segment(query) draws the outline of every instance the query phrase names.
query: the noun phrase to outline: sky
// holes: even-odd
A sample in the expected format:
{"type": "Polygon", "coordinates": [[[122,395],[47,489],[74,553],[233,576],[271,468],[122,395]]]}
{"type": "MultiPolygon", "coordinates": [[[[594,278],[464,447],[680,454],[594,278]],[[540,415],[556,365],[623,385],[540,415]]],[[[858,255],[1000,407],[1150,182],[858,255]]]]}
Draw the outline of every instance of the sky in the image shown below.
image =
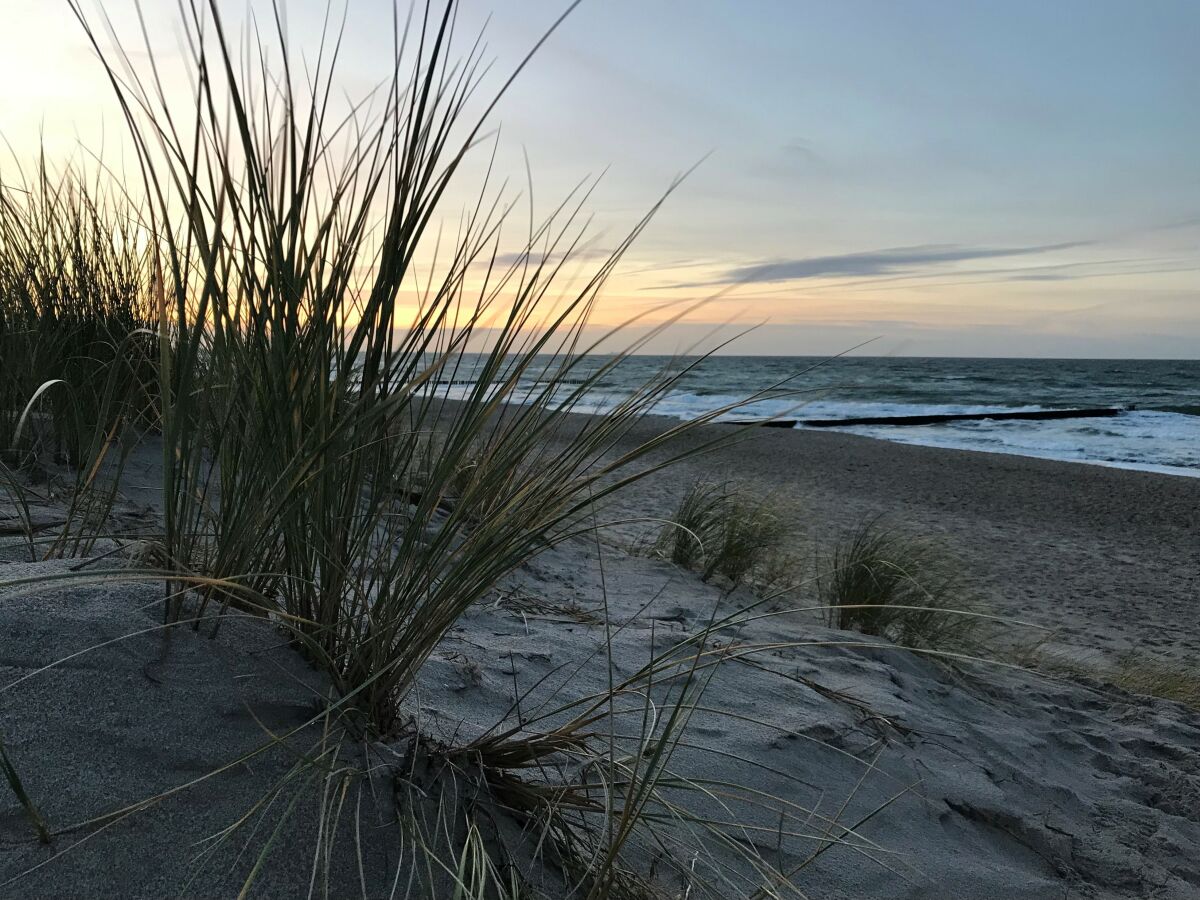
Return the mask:
{"type": "MultiPolygon", "coordinates": [[[[687,303],[710,297],[649,349],[674,350],[713,332],[757,326],[730,348],[740,353],[827,354],[872,342],[860,352],[907,355],[1195,358],[1200,355],[1200,61],[1200,4],[1194,0],[1008,0],[1001,2],[946,0],[583,0],[524,71],[496,110],[497,165],[540,217],[584,177],[604,174],[592,198],[596,254],[615,245],[680,173],[698,164],[626,255],[597,315],[607,322],[645,314],[650,322],[687,303]]],[[[0,95],[0,130],[16,156],[30,160],[41,140],[52,157],[119,147],[123,125],[98,64],[62,0],[0,0],[0,76],[10,88],[0,95]]],[[[463,0],[458,33],[468,39],[484,26],[494,79],[510,71],[568,3],[563,0],[463,0]]],[[[391,0],[350,0],[340,81],[350,95],[371,89],[389,70],[391,0]]],[[[286,3],[289,29],[299,44],[316,39],[324,1],[286,3]]],[[[173,0],[146,0],[147,21],[166,46],[174,42],[173,0]]],[[[133,0],[105,0],[119,33],[133,34],[133,0]]],[[[451,206],[470,198],[479,168],[469,170],[451,206]]],[[[221,3],[235,22],[262,0],[221,3]]]]}

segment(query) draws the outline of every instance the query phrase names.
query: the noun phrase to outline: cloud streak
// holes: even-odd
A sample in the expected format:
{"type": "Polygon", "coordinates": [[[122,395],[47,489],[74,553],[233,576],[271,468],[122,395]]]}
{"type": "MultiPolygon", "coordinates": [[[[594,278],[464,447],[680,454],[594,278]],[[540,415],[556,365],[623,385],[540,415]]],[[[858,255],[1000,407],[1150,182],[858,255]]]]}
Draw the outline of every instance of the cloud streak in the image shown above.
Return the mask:
{"type": "MultiPolygon", "coordinates": [[[[495,266],[506,267],[522,264],[528,261],[531,266],[542,263],[555,264],[569,260],[577,261],[599,259],[605,259],[611,256],[614,251],[600,247],[576,246],[568,251],[545,251],[536,247],[526,250],[503,253],[498,254],[494,261],[495,266]]],[[[482,257],[475,262],[479,265],[493,265],[491,257],[482,257]]]]}
{"type": "Polygon", "coordinates": [[[718,278],[718,283],[767,283],[819,278],[890,276],[953,263],[1030,255],[1082,246],[1085,242],[1064,243],[1003,248],[973,247],[958,245],[922,245],[836,255],[789,259],[732,268],[718,278]]]}

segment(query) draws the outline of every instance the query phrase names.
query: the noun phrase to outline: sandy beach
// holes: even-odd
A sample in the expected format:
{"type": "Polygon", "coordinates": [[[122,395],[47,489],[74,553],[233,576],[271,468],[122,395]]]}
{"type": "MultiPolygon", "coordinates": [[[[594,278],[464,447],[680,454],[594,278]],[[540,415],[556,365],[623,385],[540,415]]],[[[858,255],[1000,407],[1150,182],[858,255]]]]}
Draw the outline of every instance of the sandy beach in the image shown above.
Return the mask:
{"type": "MultiPolygon", "coordinates": [[[[693,480],[733,479],[786,508],[798,543],[816,547],[871,517],[882,516],[896,526],[939,539],[962,561],[996,613],[1052,628],[1062,644],[1109,653],[1139,649],[1187,662],[1200,648],[1200,479],[1010,455],[924,447],[820,431],[760,429],[744,440],[673,469],[640,485],[622,499],[622,509],[632,517],[652,509],[670,509],[693,480]]],[[[650,419],[630,437],[632,443],[654,429],[669,427],[667,420],[650,419]]],[[[705,431],[682,438],[697,443],[704,440],[705,431]]]]}
{"type": "Polygon", "coordinates": [[[9,73],[0,186],[0,900],[943,900],[1197,900],[1200,880],[1200,184],[1196,173],[1199,4],[862,4],[363,2],[61,0],[8,5],[0,45],[9,73]]]}
{"type": "MultiPolygon", "coordinates": [[[[1007,665],[946,666],[875,639],[826,628],[799,614],[748,619],[713,640],[731,654],[707,686],[670,767],[711,786],[735,782],[763,795],[785,798],[796,819],[768,821],[747,795],[711,793],[709,815],[754,822],[759,831],[735,830],[810,897],[1126,897],[1191,898],[1200,888],[1200,713],[1176,703],[1130,694],[1096,679],[1027,672],[1007,665]],[[741,644],[776,644],[769,654],[738,659],[741,644]]],[[[404,896],[417,885],[395,824],[404,800],[391,781],[411,763],[399,746],[346,743],[336,748],[338,764],[281,782],[322,740],[320,711],[329,686],[262,620],[233,616],[214,640],[184,628],[163,644],[156,587],[107,584],[72,588],[9,587],[0,597],[4,691],[0,698],[6,750],[55,834],[49,846],[32,839],[20,808],[6,798],[0,847],[0,897],[232,897],[269,849],[250,896],[404,896]],[[360,773],[344,785],[332,774],[360,773]]],[[[735,478],[792,510],[789,526],[806,552],[866,517],[885,514],[899,525],[933,535],[959,555],[988,598],[989,611],[1046,626],[1064,651],[1105,659],[1130,649],[1185,661],[1199,641],[1195,601],[1200,480],[1062,463],[915,447],[841,435],[764,431],[635,486],[606,511],[608,520],[667,516],[685,487],[697,479],[735,478]]],[[[540,706],[604,691],[606,680],[630,676],[656,652],[753,599],[627,549],[646,525],[625,524],[550,549],[522,567],[459,621],[429,659],[405,711],[436,741],[462,742],[540,706]]],[[[712,856],[686,877],[746,891],[755,879],[736,847],[693,836],[712,856]]],[[[66,562],[22,563],[22,540],[9,536],[4,580],[39,577],[66,562]]],[[[566,891],[560,875],[545,867],[537,877],[548,896],[566,891]]],[[[151,453],[125,475],[133,487],[154,473],[151,453]]],[[[687,896],[688,883],[667,878],[664,896],[687,896]]],[[[53,524],[56,507],[51,499],[32,513],[53,524]]],[[[131,499],[115,512],[133,518],[146,508],[131,499]]],[[[668,424],[652,418],[638,432],[668,424]]]]}

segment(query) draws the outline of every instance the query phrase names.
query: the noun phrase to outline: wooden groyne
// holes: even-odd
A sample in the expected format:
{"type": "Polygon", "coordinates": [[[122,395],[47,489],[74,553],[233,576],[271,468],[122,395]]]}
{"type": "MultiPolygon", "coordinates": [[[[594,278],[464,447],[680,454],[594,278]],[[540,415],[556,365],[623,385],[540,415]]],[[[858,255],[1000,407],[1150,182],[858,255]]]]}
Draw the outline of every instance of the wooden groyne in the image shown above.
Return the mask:
{"type": "Polygon", "coordinates": [[[722,420],[717,421],[713,424],[748,426],[752,425],[762,427],[785,428],[793,428],[798,424],[800,420],[793,418],[775,418],[771,419],[761,418],[744,418],[746,419],[722,420]]]}
{"type": "Polygon", "coordinates": [[[1082,409],[1061,409],[1030,411],[998,411],[978,413],[960,413],[827,419],[805,419],[789,418],[729,420],[721,424],[727,424],[790,428],[799,425],[818,428],[870,425],[891,426],[916,426],[961,421],[1008,420],[1054,420],[1084,418],[1104,418],[1116,416],[1125,411],[1121,408],[1086,408],[1082,409]]]}

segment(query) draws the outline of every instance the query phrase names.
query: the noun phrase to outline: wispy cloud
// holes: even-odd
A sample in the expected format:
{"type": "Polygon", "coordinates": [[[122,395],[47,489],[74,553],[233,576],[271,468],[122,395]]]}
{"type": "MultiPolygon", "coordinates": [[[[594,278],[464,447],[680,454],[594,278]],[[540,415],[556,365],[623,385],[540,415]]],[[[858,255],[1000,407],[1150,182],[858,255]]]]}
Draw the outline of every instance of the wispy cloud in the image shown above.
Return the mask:
{"type": "MultiPolygon", "coordinates": [[[[520,251],[497,254],[494,265],[504,268],[529,262],[531,266],[543,263],[551,265],[566,261],[568,258],[577,261],[604,259],[610,257],[614,251],[601,247],[577,246],[569,251],[556,251],[546,252],[536,248],[528,251],[520,251]]],[[[482,256],[475,263],[481,266],[492,266],[493,262],[490,257],[482,256]]]]}
{"type": "Polygon", "coordinates": [[[721,283],[767,283],[816,278],[889,276],[959,262],[1031,255],[1082,246],[1085,241],[1054,244],[1002,248],[953,245],[926,245],[893,248],[837,255],[789,259],[732,268],[717,280],[721,283]]]}

